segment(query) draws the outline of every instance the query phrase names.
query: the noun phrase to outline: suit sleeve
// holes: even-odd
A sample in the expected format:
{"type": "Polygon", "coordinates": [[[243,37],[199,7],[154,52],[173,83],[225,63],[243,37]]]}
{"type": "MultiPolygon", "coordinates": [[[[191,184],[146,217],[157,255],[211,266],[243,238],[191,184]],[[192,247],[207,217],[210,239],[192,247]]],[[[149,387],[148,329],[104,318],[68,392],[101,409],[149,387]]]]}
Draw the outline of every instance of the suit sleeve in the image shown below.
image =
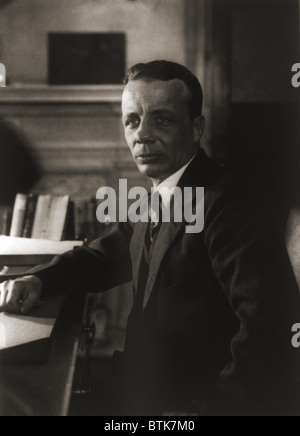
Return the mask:
{"type": "Polygon", "coordinates": [[[231,348],[232,361],[224,368],[219,377],[219,404],[221,408],[239,407],[241,411],[255,410],[259,414],[282,406],[281,402],[286,402],[287,408],[289,403],[294,401],[293,384],[293,378],[297,372],[298,357],[291,344],[291,326],[300,319],[299,310],[300,306],[298,289],[283,239],[272,227],[272,217],[268,216],[264,207],[260,207],[261,202],[244,195],[236,190],[223,188],[211,194],[206,207],[205,239],[214,272],[231,305],[240,323],[239,333],[232,339],[231,348]]]}
{"type": "Polygon", "coordinates": [[[105,291],[121,284],[129,282],[132,277],[132,271],[130,253],[130,242],[132,234],[132,229],[128,223],[117,225],[113,231],[106,237],[96,240],[87,247],[83,247],[56,257],[51,263],[34,268],[30,273],[36,276],[42,281],[43,287],[43,296],[58,294],[64,294],[72,292],[87,292],[96,293],[105,291]]]}

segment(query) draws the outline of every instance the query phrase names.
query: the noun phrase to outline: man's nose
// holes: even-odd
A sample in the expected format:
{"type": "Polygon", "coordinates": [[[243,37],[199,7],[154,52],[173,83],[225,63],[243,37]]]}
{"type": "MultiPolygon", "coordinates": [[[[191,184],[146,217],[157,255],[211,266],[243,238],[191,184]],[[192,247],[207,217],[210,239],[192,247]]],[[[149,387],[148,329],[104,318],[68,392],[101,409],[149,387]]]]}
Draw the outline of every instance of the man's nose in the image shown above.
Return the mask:
{"type": "Polygon", "coordinates": [[[153,130],[153,126],[150,120],[145,118],[146,119],[141,120],[139,127],[137,131],[137,142],[141,144],[150,144],[155,142],[154,134],[153,130]]]}

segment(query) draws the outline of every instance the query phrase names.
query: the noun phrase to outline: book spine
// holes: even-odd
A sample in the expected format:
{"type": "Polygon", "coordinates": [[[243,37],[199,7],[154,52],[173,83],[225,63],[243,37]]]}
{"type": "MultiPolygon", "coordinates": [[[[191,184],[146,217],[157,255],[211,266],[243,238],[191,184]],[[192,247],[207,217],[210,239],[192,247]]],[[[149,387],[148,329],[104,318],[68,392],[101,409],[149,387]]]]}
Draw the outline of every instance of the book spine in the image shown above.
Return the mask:
{"type": "Polygon", "coordinates": [[[35,214],[33,227],[32,234],[32,238],[37,239],[43,239],[43,235],[47,227],[49,216],[49,205],[51,202],[51,196],[47,195],[40,195],[37,201],[37,205],[35,214]]]}
{"type": "Polygon", "coordinates": [[[28,199],[28,205],[25,219],[25,223],[23,233],[23,237],[26,238],[31,238],[32,234],[34,219],[37,203],[37,196],[31,195],[30,195],[28,199]]]}
{"type": "Polygon", "coordinates": [[[70,196],[56,196],[53,200],[51,206],[50,204],[49,217],[48,224],[46,233],[44,238],[55,241],[60,241],[62,240],[66,224],[68,208],[69,208],[70,196]]]}
{"type": "Polygon", "coordinates": [[[27,205],[28,201],[28,195],[18,194],[16,197],[13,213],[12,223],[11,227],[10,236],[15,237],[22,237],[25,218],[27,205]]]}
{"type": "Polygon", "coordinates": [[[66,222],[65,228],[63,234],[63,240],[75,240],[75,226],[74,219],[75,213],[74,208],[75,210],[75,205],[73,201],[72,202],[70,199],[67,213],[66,222]]]}
{"type": "Polygon", "coordinates": [[[87,204],[87,212],[88,232],[88,239],[89,241],[93,241],[96,237],[97,232],[96,231],[96,203],[94,199],[91,199],[87,204]]]}
{"type": "Polygon", "coordinates": [[[84,230],[84,222],[85,208],[84,203],[75,203],[74,210],[74,219],[75,239],[78,240],[84,240],[86,236],[84,230]]]}
{"type": "Polygon", "coordinates": [[[0,207],[0,235],[6,236],[9,235],[11,223],[12,215],[12,211],[10,207],[7,207],[3,206],[5,207],[0,207]]]}
{"type": "Polygon", "coordinates": [[[51,196],[47,196],[47,204],[45,208],[45,215],[43,218],[43,226],[41,235],[41,239],[47,239],[48,237],[48,231],[49,225],[51,218],[51,211],[53,206],[52,206],[55,201],[55,197],[51,196]]]}

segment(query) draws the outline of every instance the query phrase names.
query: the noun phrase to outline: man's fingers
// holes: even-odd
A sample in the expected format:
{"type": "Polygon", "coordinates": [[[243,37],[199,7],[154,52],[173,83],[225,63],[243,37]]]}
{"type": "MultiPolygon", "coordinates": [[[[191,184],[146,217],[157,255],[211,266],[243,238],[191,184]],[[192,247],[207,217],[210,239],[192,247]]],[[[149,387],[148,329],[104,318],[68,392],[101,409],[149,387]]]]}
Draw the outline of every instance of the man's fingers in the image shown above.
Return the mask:
{"type": "Polygon", "coordinates": [[[34,289],[30,289],[30,292],[27,293],[26,297],[22,303],[21,304],[21,308],[20,310],[22,314],[28,314],[31,310],[33,308],[36,306],[40,299],[40,293],[38,290],[34,289]]]}
{"type": "Polygon", "coordinates": [[[1,283],[0,290],[0,307],[1,311],[4,311],[5,309],[6,301],[8,292],[7,287],[7,282],[6,282],[2,284],[1,283]]]}
{"type": "Polygon", "coordinates": [[[14,282],[12,281],[6,281],[1,285],[0,292],[0,305],[1,311],[12,312],[19,312],[20,308],[19,300],[20,298],[20,289],[15,289],[14,282]]]}
{"type": "Polygon", "coordinates": [[[39,279],[33,276],[29,276],[15,281],[8,281],[0,285],[0,311],[5,312],[10,312],[17,313],[28,314],[35,305],[39,302],[41,295],[41,291],[42,285],[39,279]]]}
{"type": "Polygon", "coordinates": [[[8,287],[8,292],[6,302],[7,310],[11,312],[18,313],[20,310],[20,301],[22,298],[22,288],[19,286],[14,282],[9,282],[8,287]]]}
{"type": "Polygon", "coordinates": [[[42,283],[37,277],[33,276],[28,276],[16,281],[16,284],[22,283],[24,287],[24,292],[21,305],[21,314],[28,314],[31,310],[31,309],[35,307],[39,301],[41,296],[42,287],[42,283]]]}

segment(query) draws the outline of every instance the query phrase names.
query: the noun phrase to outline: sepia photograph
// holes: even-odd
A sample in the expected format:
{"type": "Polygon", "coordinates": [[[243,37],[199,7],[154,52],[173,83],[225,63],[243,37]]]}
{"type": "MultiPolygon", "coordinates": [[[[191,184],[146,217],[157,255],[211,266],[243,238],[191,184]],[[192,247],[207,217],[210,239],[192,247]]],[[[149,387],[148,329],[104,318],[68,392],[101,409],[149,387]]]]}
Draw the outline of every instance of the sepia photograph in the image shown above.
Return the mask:
{"type": "Polygon", "coordinates": [[[200,431],[201,416],[300,416],[300,0],[0,0],[0,416],[99,417],[101,431],[200,431]]]}

